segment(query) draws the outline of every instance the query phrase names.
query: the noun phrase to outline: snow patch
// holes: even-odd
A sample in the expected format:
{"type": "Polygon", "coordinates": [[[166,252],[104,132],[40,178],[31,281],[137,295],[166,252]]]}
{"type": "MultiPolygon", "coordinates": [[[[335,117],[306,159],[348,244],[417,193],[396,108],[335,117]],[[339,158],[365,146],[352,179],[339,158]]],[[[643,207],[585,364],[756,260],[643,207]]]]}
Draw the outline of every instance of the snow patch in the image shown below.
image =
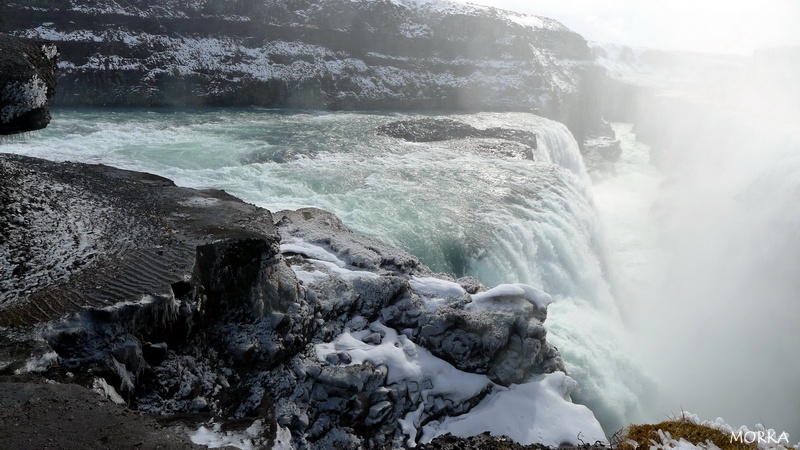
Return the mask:
{"type": "MultiPolygon", "coordinates": [[[[445,361],[435,356],[426,349],[418,346],[404,336],[378,322],[373,322],[368,330],[354,333],[346,332],[330,343],[318,344],[315,348],[319,361],[325,362],[328,356],[346,352],[351,357],[351,365],[368,362],[374,365],[384,365],[388,368],[387,383],[415,384],[420,390],[417,400],[421,402],[419,412],[424,411],[426,404],[432,403],[436,399],[450,401],[454,404],[461,403],[479,395],[493,384],[486,376],[460,371],[445,361]],[[381,343],[376,345],[366,343],[361,340],[374,333],[379,333],[383,335],[381,343]]],[[[419,418],[410,413],[401,424],[409,438],[409,444],[413,443],[419,423],[419,418]]]]}
{"type": "MultiPolygon", "coordinates": [[[[571,403],[570,393],[578,386],[575,381],[562,372],[538,375],[525,384],[504,387],[494,384],[485,376],[461,371],[417,345],[404,336],[378,322],[373,322],[368,330],[353,333],[345,332],[331,343],[317,344],[315,348],[319,361],[340,360],[339,354],[346,353],[351,359],[350,365],[368,363],[387,366],[387,384],[399,383],[421,387],[418,407],[399,421],[400,427],[408,437],[407,445],[414,447],[417,434],[429,404],[442,401],[459,404],[479,396],[488,390],[492,392],[467,413],[429,424],[422,428],[423,433],[421,442],[429,442],[436,436],[448,433],[466,437],[489,431],[495,434],[505,434],[522,443],[540,443],[556,447],[563,443],[579,444],[581,439],[586,442],[607,441],[602,429],[590,410],[584,406],[571,403]],[[371,344],[361,341],[377,333],[384,336],[379,344],[371,344]]],[[[424,290],[426,286],[445,289],[438,292],[456,293],[455,287],[444,282],[439,284],[423,279],[417,279],[413,282],[424,290]]],[[[498,292],[534,292],[522,288],[516,289],[504,288],[498,292]]]]}
{"type": "Polygon", "coordinates": [[[291,431],[286,427],[278,425],[276,433],[276,437],[273,445],[272,450],[293,450],[294,448],[291,443],[291,431]]]}
{"type": "Polygon", "coordinates": [[[58,355],[55,351],[50,351],[38,357],[33,357],[28,360],[23,368],[15,370],[15,374],[32,373],[39,373],[47,371],[50,368],[58,364],[58,355]]]}
{"type": "Polygon", "coordinates": [[[548,305],[553,302],[552,297],[545,292],[525,284],[501,284],[487,291],[472,295],[472,303],[466,307],[469,309],[488,309],[502,307],[507,300],[523,298],[541,310],[546,310],[548,305]]]}
{"type": "Polygon", "coordinates": [[[437,310],[448,303],[448,299],[461,299],[465,298],[467,293],[462,286],[454,282],[432,277],[413,277],[409,282],[411,289],[417,293],[423,301],[427,311],[432,312],[437,310]]]}
{"type": "Polygon", "coordinates": [[[450,433],[456,436],[469,437],[488,431],[495,435],[505,435],[522,444],[531,444],[538,443],[556,448],[565,443],[576,445],[582,443],[607,442],[604,432],[590,410],[585,406],[572,403],[570,393],[578,386],[575,381],[562,372],[535,376],[531,381],[524,384],[511,386],[507,388],[499,387],[467,414],[432,423],[423,428],[422,442],[427,443],[437,436],[450,433]]]}
{"type": "Polygon", "coordinates": [[[421,383],[427,380],[431,382],[431,387],[422,391],[423,400],[431,396],[445,396],[455,402],[461,402],[477,395],[491,383],[485,376],[460,371],[445,361],[436,357],[426,349],[418,346],[404,336],[378,322],[371,323],[370,329],[355,333],[345,332],[331,343],[319,344],[315,346],[319,361],[324,362],[328,354],[345,352],[353,359],[349,365],[368,362],[377,365],[386,365],[388,369],[387,380],[389,384],[413,381],[421,383]],[[376,332],[383,334],[382,342],[377,345],[367,344],[361,340],[376,332]]]}
{"type": "Polygon", "coordinates": [[[125,404],[125,401],[112,386],[107,383],[105,379],[97,377],[93,379],[92,384],[92,390],[96,392],[102,396],[108,399],[117,404],[125,404]]]}
{"type": "Polygon", "coordinates": [[[372,272],[359,270],[353,270],[341,267],[332,262],[318,261],[317,263],[326,268],[333,274],[334,274],[339,278],[348,281],[360,278],[379,278],[378,274],[372,272]]]}
{"type": "MultiPolygon", "coordinates": [[[[190,438],[193,443],[211,448],[233,447],[243,450],[251,450],[262,448],[265,443],[261,435],[265,428],[264,422],[260,419],[253,422],[253,424],[245,430],[241,432],[222,431],[222,424],[212,422],[207,426],[202,426],[192,434],[190,434],[190,438]]],[[[281,447],[273,447],[279,449],[288,449],[292,447],[281,447]]]]}
{"type": "Polygon", "coordinates": [[[299,279],[303,280],[307,284],[311,284],[326,279],[326,273],[345,280],[351,280],[359,278],[376,278],[380,276],[375,273],[362,270],[358,270],[351,264],[341,259],[336,255],[324,247],[310,243],[298,238],[293,238],[280,245],[281,253],[290,253],[299,254],[305,256],[309,262],[313,264],[319,269],[324,269],[324,271],[316,270],[310,272],[295,268],[295,272],[299,279]]]}
{"type": "Polygon", "coordinates": [[[295,275],[300,282],[305,285],[309,285],[324,281],[331,277],[327,274],[318,270],[309,271],[301,269],[299,266],[293,265],[290,267],[294,270],[295,275]]]}
{"type": "Polygon", "coordinates": [[[312,244],[296,238],[293,238],[280,245],[280,249],[281,253],[292,253],[302,255],[309,259],[327,262],[331,263],[340,268],[344,268],[346,266],[345,262],[329,251],[317,245],[312,244]]]}
{"type": "Polygon", "coordinates": [[[509,12],[507,16],[508,19],[513,22],[526,27],[535,28],[546,28],[545,21],[541,17],[517,13],[509,12]]]}
{"type": "Polygon", "coordinates": [[[59,52],[56,46],[52,44],[46,44],[42,45],[42,50],[44,54],[47,59],[52,59],[58,56],[59,52]]]}
{"type": "Polygon", "coordinates": [[[450,281],[432,277],[413,277],[409,282],[412,289],[421,295],[430,296],[437,296],[441,298],[449,298],[447,297],[459,298],[463,297],[466,292],[462,286],[457,283],[450,281]]]}

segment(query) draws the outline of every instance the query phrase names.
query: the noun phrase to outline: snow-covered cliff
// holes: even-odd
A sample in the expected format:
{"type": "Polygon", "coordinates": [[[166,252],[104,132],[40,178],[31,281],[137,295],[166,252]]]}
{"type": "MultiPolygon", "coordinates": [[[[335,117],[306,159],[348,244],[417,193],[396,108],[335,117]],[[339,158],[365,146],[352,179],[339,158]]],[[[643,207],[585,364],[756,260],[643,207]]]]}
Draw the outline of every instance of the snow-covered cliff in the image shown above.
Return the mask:
{"type": "Polygon", "coordinates": [[[151,0],[77,0],[27,1],[9,0],[4,5],[5,29],[12,34],[53,40],[61,48],[59,105],[132,105],[143,106],[248,105],[333,109],[377,109],[527,110],[566,123],[578,137],[599,121],[597,88],[599,73],[585,39],[554,20],[443,0],[427,1],[326,0],[322,1],[232,0],[155,1],[151,0]]]}

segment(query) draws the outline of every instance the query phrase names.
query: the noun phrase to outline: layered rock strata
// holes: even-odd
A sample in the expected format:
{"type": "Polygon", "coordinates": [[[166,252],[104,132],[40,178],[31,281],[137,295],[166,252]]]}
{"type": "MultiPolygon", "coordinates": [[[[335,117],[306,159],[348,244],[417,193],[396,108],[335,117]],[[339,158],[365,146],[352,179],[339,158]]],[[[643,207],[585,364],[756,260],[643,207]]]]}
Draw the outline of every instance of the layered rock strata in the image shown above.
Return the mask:
{"type": "Polygon", "coordinates": [[[376,2],[367,0],[283,1],[167,1],[65,0],[38,2],[10,0],[3,2],[6,30],[16,35],[54,40],[61,47],[59,105],[157,106],[242,105],[320,109],[401,110],[469,110],[526,111],[564,122],[580,141],[600,121],[602,70],[595,65],[592,53],[583,38],[552,19],[445,1],[418,2],[401,0],[376,2]]]}

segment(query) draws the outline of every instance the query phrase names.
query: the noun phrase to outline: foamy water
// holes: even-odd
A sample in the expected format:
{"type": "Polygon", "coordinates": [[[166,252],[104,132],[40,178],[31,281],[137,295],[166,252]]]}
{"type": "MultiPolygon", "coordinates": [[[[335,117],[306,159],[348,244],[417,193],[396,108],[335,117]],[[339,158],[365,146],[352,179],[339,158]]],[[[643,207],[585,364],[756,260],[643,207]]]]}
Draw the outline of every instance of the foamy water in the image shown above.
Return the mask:
{"type": "Polygon", "coordinates": [[[595,207],[591,186],[575,141],[564,125],[529,114],[489,113],[447,116],[482,128],[498,126],[534,131],[540,140],[535,161],[501,158],[449,143],[410,143],[375,134],[376,126],[410,116],[391,114],[318,114],[247,110],[204,110],[187,112],[105,111],[56,111],[52,125],[42,132],[5,145],[3,150],[51,159],[101,163],[163,175],[184,186],[223,189],[251,203],[275,210],[313,206],[332,211],[354,230],[378,237],[410,251],[435,270],[459,276],[476,275],[484,284],[527,283],[548,292],[557,301],[549,307],[548,338],[561,350],[570,374],[581,384],[574,398],[590,407],[609,433],[639,417],[641,399],[648,395],[649,383],[631,357],[628,335],[615,298],[611,265],[635,256],[635,249],[621,255],[606,251],[604,226],[595,207]]]}

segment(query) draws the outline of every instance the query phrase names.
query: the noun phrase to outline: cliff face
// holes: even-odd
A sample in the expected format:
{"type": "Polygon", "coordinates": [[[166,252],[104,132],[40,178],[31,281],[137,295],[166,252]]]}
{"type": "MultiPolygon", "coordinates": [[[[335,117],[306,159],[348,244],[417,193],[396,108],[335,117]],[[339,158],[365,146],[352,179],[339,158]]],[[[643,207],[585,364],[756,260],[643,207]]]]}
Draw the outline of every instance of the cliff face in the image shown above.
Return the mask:
{"type": "Polygon", "coordinates": [[[56,46],[51,43],[34,40],[22,39],[0,33],[0,136],[36,130],[46,127],[50,120],[49,104],[55,93],[56,77],[55,73],[58,54],[56,46]]]}
{"type": "Polygon", "coordinates": [[[15,35],[51,39],[63,50],[58,101],[62,105],[125,105],[148,106],[241,105],[330,109],[385,109],[516,110],[529,111],[566,123],[578,137],[599,121],[597,88],[600,77],[585,39],[551,19],[520,15],[502,10],[444,2],[344,0],[307,1],[245,0],[177,2],[90,0],[20,1],[5,1],[6,29],[15,35]]]}

